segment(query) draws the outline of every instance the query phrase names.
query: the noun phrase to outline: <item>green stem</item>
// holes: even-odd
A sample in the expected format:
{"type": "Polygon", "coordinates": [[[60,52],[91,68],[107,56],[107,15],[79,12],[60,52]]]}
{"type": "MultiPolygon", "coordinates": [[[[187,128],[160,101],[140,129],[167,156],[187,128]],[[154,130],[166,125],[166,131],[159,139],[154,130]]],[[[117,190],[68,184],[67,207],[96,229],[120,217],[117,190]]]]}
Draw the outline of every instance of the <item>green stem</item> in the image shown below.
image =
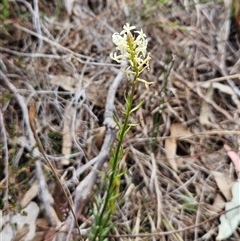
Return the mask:
{"type": "MultiPolygon", "coordinates": [[[[135,90],[136,82],[138,75],[139,74],[136,74],[133,81],[131,91],[128,99],[129,101],[127,105],[126,103],[126,114],[124,122],[122,128],[121,128],[118,142],[116,150],[116,153],[113,158],[114,158],[113,161],[112,171],[110,175],[108,187],[106,196],[103,208],[102,207],[101,213],[99,219],[99,227],[97,232],[95,235],[93,240],[95,241],[98,237],[100,229],[100,226],[105,227],[106,223],[107,225],[108,220],[105,221],[107,222],[103,224],[102,221],[103,216],[105,213],[109,203],[110,197],[111,199],[113,185],[114,181],[114,179],[118,173],[117,174],[118,170],[117,168],[119,163],[119,157],[120,151],[122,144],[125,132],[127,130],[128,126],[128,122],[130,115],[133,103],[134,94],[135,90]]],[[[100,239],[98,240],[101,240],[101,237],[99,237],[100,239]]]]}

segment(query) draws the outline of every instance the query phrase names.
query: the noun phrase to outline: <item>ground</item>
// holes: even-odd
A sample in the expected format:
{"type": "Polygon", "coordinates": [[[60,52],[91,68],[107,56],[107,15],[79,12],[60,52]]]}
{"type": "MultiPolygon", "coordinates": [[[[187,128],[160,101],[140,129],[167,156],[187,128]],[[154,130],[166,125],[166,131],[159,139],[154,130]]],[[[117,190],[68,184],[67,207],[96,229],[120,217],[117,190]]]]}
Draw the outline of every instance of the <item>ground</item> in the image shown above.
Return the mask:
{"type": "MultiPolygon", "coordinates": [[[[0,21],[0,124],[1,128],[0,161],[1,224],[3,240],[90,240],[87,235],[94,222],[97,200],[102,200],[105,193],[104,177],[109,171],[109,159],[116,142],[115,134],[117,130],[112,118],[113,112],[121,123],[124,118],[125,98],[131,86],[120,66],[108,56],[116,50],[111,37],[114,32],[121,32],[124,25],[129,23],[146,34],[148,45],[147,50],[151,55],[150,69],[143,72],[141,78],[153,83],[147,89],[142,82],[138,84],[134,96],[134,106],[143,101],[142,106],[130,116],[130,122],[136,124],[125,137],[122,147],[123,153],[120,165],[124,171],[120,184],[120,195],[116,202],[115,213],[110,217],[114,225],[107,240],[160,240],[164,241],[183,240],[216,240],[221,213],[232,198],[231,187],[238,177],[237,166],[230,158],[230,152],[237,154],[240,148],[240,5],[238,0],[179,1],[173,0],[136,0],[132,1],[102,0],[67,1],[25,0],[7,1],[1,0],[0,21]],[[76,227],[72,217],[74,211],[81,233],[81,238],[72,226],[76,227]]],[[[240,239],[239,226],[226,240],[235,241],[240,239]]]]}

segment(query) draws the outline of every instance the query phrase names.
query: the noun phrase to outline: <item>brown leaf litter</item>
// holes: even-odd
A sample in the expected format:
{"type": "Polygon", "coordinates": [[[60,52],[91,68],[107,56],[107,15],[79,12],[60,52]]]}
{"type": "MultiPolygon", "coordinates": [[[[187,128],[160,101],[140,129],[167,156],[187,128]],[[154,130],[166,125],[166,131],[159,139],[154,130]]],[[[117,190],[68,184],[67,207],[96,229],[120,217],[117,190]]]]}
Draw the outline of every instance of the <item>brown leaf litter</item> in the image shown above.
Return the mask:
{"type": "MultiPolygon", "coordinates": [[[[0,65],[0,115],[1,137],[0,154],[1,180],[0,190],[2,198],[1,206],[3,222],[0,236],[10,232],[16,240],[78,240],[79,234],[72,228],[70,207],[56,183],[56,177],[46,164],[36,145],[30,126],[28,108],[30,102],[34,101],[36,109],[35,124],[34,128],[47,157],[51,162],[63,186],[70,193],[75,213],[81,211],[77,217],[83,241],[93,220],[94,199],[104,195],[103,177],[108,168],[107,159],[87,183],[94,184],[85,203],[83,195],[89,186],[81,189],[94,169],[94,165],[103,152],[102,148],[110,131],[105,112],[109,105],[106,101],[110,94],[109,89],[119,73],[120,66],[110,61],[109,54],[115,49],[110,37],[114,32],[118,32],[126,22],[143,29],[148,39],[148,50],[151,54],[150,71],[143,74],[142,78],[155,83],[147,90],[140,84],[135,94],[134,103],[144,102],[140,109],[130,117],[130,122],[140,124],[131,129],[124,142],[123,146],[125,153],[120,165],[127,170],[121,181],[121,196],[117,204],[117,211],[113,219],[115,226],[111,233],[111,240],[216,240],[220,212],[224,210],[224,204],[231,198],[230,187],[238,175],[226,152],[238,153],[240,144],[240,81],[239,60],[240,56],[239,5],[238,0],[184,1],[111,1],[107,0],[89,1],[65,1],[66,5],[53,1],[38,1],[38,7],[29,1],[8,1],[10,14],[6,20],[1,14],[0,65]],[[19,203],[23,209],[35,204],[36,211],[33,222],[27,226],[25,221],[16,228],[12,222],[18,214],[19,220],[24,220],[19,203]],[[35,163],[41,161],[43,174],[41,177],[46,186],[47,196],[41,197],[35,163]],[[51,225],[49,219],[59,220],[51,225]],[[223,149],[225,143],[231,149],[223,149]],[[51,210],[47,217],[46,210],[51,210]]],[[[122,121],[124,105],[124,95],[128,88],[128,81],[124,78],[120,83],[113,101],[114,107],[110,110],[122,121]]],[[[233,241],[239,240],[240,232],[239,228],[228,240],[233,241]]],[[[104,153],[104,159],[110,153],[104,153]]]]}

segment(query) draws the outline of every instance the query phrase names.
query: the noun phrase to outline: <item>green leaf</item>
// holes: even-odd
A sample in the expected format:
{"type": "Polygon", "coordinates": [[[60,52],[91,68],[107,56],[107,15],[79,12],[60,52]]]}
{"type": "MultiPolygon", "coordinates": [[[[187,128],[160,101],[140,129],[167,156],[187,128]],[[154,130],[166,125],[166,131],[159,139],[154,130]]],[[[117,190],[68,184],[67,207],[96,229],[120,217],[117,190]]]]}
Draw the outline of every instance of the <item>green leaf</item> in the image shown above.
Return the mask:
{"type": "Polygon", "coordinates": [[[98,225],[93,225],[92,228],[92,233],[97,233],[99,230],[100,226],[98,225]]]}
{"type": "Polygon", "coordinates": [[[101,235],[102,236],[107,236],[110,231],[113,227],[111,224],[110,226],[104,229],[101,235]]]}
{"type": "Polygon", "coordinates": [[[100,217],[98,212],[95,216],[95,223],[98,224],[99,224],[100,218],[100,217]]]}
{"type": "Polygon", "coordinates": [[[124,133],[123,138],[125,137],[131,128],[133,126],[129,126],[124,133]]]}
{"type": "Polygon", "coordinates": [[[115,195],[110,197],[109,201],[115,201],[120,195],[120,193],[119,193],[115,194],[115,195]]]}
{"type": "Polygon", "coordinates": [[[143,99],[141,102],[130,111],[130,114],[139,109],[142,105],[144,101],[143,99]]]}
{"type": "Polygon", "coordinates": [[[128,170],[125,170],[121,172],[115,177],[118,178],[120,179],[125,173],[126,175],[126,171],[128,170]]]}
{"type": "Polygon", "coordinates": [[[196,211],[197,207],[195,203],[197,202],[195,200],[191,193],[187,193],[189,194],[186,194],[186,196],[184,196],[183,201],[183,206],[186,210],[191,211],[196,211]]]}
{"type": "Polygon", "coordinates": [[[129,101],[128,96],[127,98],[124,91],[124,97],[126,104],[126,106],[129,106],[129,101]]]}
{"type": "Polygon", "coordinates": [[[113,118],[119,129],[121,129],[121,124],[118,119],[116,115],[113,115],[113,118]]]}
{"type": "Polygon", "coordinates": [[[8,19],[10,14],[8,0],[4,0],[0,1],[2,2],[2,11],[1,12],[4,19],[8,19]]]}
{"type": "Polygon", "coordinates": [[[137,123],[129,123],[128,126],[134,127],[140,125],[137,123]]]}
{"type": "Polygon", "coordinates": [[[108,210],[103,216],[101,222],[101,227],[102,225],[104,229],[105,225],[106,227],[109,221],[110,221],[111,211],[112,210],[108,210]]]}

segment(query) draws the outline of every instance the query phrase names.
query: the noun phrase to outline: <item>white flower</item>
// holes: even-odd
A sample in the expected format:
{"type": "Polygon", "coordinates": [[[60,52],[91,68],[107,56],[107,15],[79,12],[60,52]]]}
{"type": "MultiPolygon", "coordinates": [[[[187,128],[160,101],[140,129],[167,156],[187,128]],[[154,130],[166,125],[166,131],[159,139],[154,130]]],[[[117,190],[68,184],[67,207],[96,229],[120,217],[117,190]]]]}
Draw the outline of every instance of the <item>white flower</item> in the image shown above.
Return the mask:
{"type": "Polygon", "coordinates": [[[118,46],[121,44],[126,44],[125,48],[126,46],[127,48],[126,36],[123,36],[123,37],[118,33],[114,33],[112,36],[112,40],[115,45],[118,46]]]}
{"type": "MultiPolygon", "coordinates": [[[[120,54],[117,54],[117,52],[113,53],[110,54],[110,57],[114,60],[119,63],[125,60],[129,61],[130,65],[133,67],[142,67],[144,62],[144,64],[146,64],[146,60],[145,62],[147,43],[146,36],[143,31],[142,29],[139,31],[133,31],[138,35],[135,39],[131,32],[133,30],[137,28],[135,26],[131,26],[129,25],[131,24],[127,23],[123,26],[123,30],[119,33],[114,33],[112,36],[112,40],[113,42],[116,46],[116,50],[120,50],[120,54]]],[[[150,58],[148,55],[147,59],[149,62],[150,58]]]]}
{"type": "Polygon", "coordinates": [[[123,30],[119,33],[114,33],[112,36],[112,40],[116,47],[117,52],[111,53],[109,57],[119,63],[123,61],[128,61],[130,66],[125,70],[127,76],[130,80],[130,76],[135,76],[137,81],[143,82],[146,86],[150,83],[143,80],[138,77],[142,71],[149,68],[150,54],[147,55],[147,43],[146,36],[142,30],[133,32],[138,36],[133,36],[132,31],[137,28],[134,26],[130,26],[130,23],[125,23],[127,24],[123,26],[123,30]]]}
{"type": "Polygon", "coordinates": [[[136,29],[136,26],[130,26],[130,24],[129,23],[125,23],[127,24],[123,26],[123,28],[124,30],[120,32],[120,35],[127,34],[131,34],[131,30],[136,29]]]}

